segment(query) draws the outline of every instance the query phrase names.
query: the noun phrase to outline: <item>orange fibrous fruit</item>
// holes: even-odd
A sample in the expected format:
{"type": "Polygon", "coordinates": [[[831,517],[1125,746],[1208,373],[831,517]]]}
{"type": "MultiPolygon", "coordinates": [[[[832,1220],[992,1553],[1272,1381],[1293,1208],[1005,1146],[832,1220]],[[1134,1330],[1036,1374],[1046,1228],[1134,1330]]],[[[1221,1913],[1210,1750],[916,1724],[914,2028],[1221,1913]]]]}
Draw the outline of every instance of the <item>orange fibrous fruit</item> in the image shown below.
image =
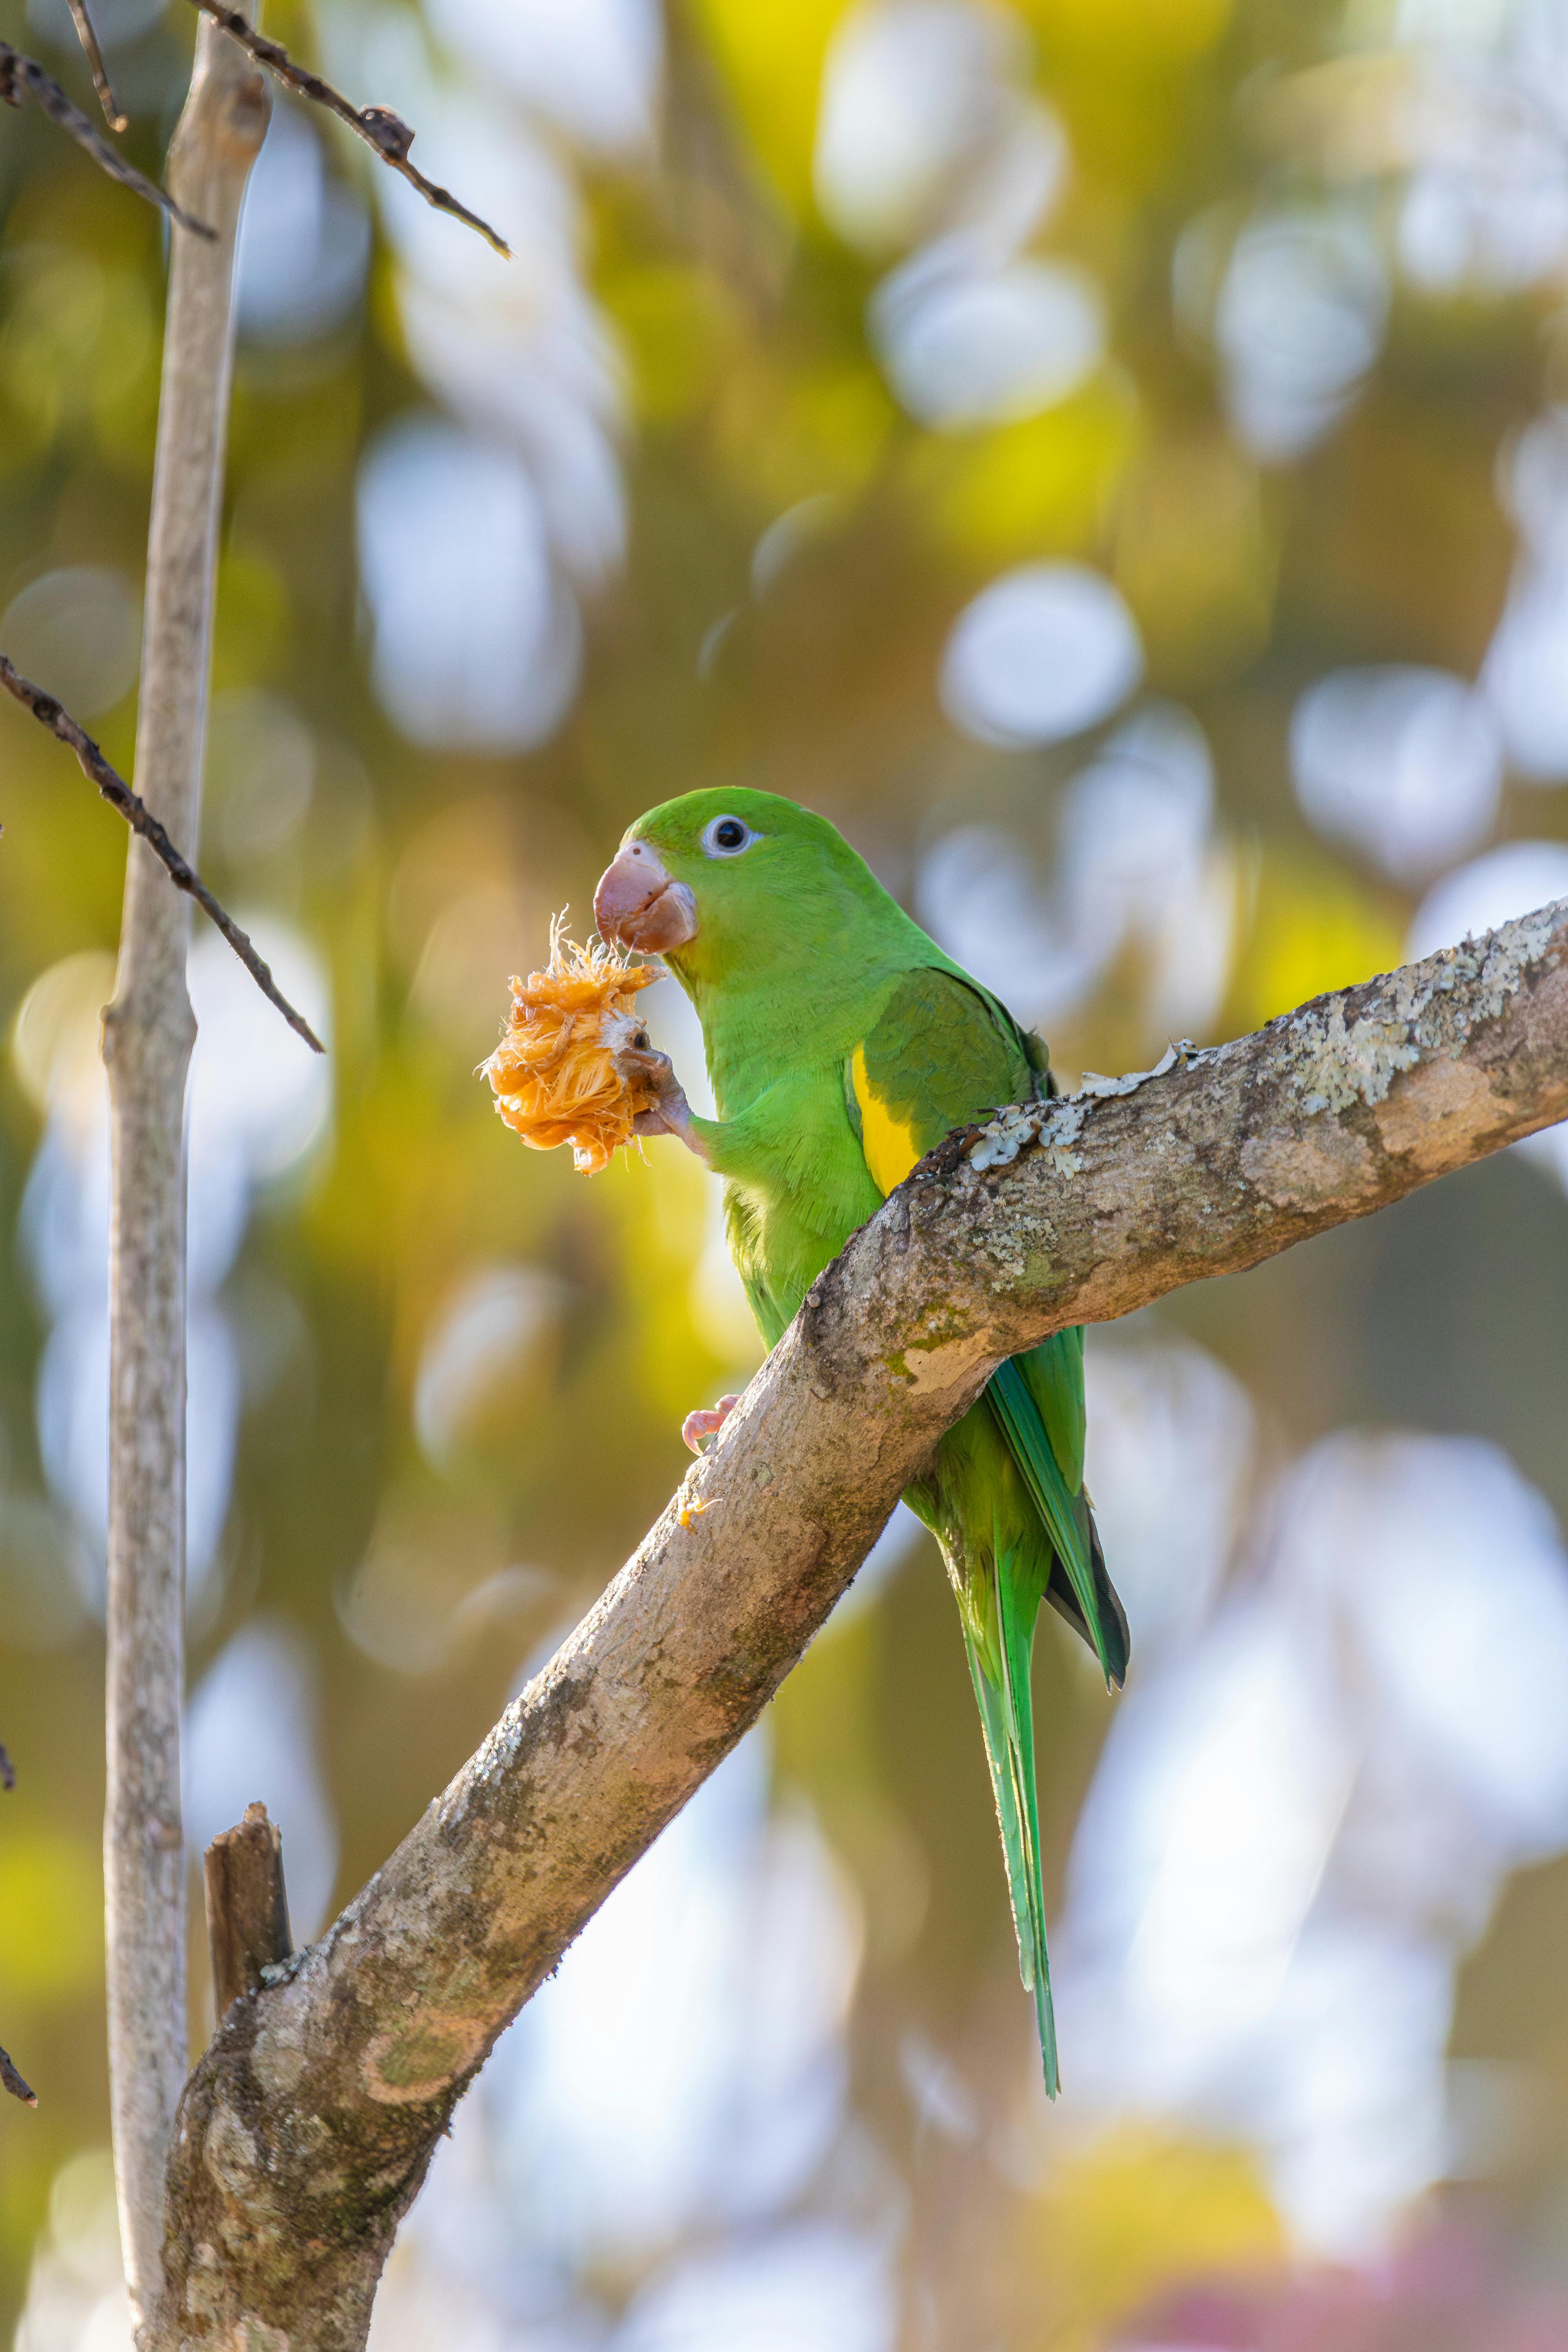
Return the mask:
{"type": "Polygon", "coordinates": [[[563,915],[552,921],[550,966],[510,982],[512,1002],[500,1043],[479,1070],[494,1089],[498,1115],[531,1148],[545,1150],[570,1143],[577,1171],[593,1174],[605,1168],[616,1150],[633,1141],[635,1118],[658,1101],[656,1080],[634,1057],[648,1046],[636,1003],[637,992],[662,976],[656,966],[632,964],[615,950],[596,941],[585,949],[564,936],[563,915]]]}

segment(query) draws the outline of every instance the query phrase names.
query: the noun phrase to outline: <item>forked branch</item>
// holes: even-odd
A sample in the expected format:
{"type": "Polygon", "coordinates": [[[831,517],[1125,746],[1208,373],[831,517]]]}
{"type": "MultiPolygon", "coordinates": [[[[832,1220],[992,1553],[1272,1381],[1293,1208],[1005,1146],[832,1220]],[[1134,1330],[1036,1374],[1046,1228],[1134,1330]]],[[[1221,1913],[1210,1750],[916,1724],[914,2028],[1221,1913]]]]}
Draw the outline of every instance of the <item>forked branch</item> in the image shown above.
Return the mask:
{"type": "Polygon", "coordinates": [[[416,131],[390,109],[374,106],[358,109],[324,79],[297,63],[281,45],[255,30],[241,13],[222,0],[193,0],[193,4],[224,28],[254,59],[272,72],[284,86],[328,110],[415,188],[429,205],[458,218],[479,233],[500,255],[510,258],[510,248],[499,232],[444,188],[427,178],[408,158],[416,131]]]}
{"type": "Polygon", "coordinates": [[[1194,1280],[1244,1268],[1568,1116],[1568,901],[1466,946],[1303,1008],[1233,1044],[1184,1056],[1129,1092],[1032,1107],[952,1137],[913,1173],[823,1275],[720,1435],[619,1576],[327,1935],[230,2011],[186,2088],[170,2168],[161,2352],[214,2352],[245,2340],[354,2352],[363,2344],[380,2267],[455,2105],[503,2030],[606,1895],[759,1714],[856,1572],[897,1497],[1001,1360],[1068,1325],[1118,1317],[1194,1280]]]}
{"type": "Polygon", "coordinates": [[[26,97],[76,141],[106,173],[157,206],[189,231],[209,240],[216,232],[189,214],[165,191],[127,162],[43,68],[0,38],[0,100],[18,107],[26,97]]]}
{"type": "MultiPolygon", "coordinates": [[[[358,108],[321,77],[295,61],[282,45],[254,30],[241,11],[221,0],[193,0],[193,4],[231,36],[250,57],[297,94],[324,107],[414,187],[427,204],[472,227],[502,257],[511,258],[510,247],[494,227],[410,161],[415,131],[391,109],[375,106],[358,108]]],[[[0,39],[0,99],[16,107],[27,97],[83,147],[102,170],[197,234],[209,238],[216,232],[189,215],[163,190],[127,162],[41,66],[0,39]]],[[[112,91],[84,0],[68,0],[106,118],[117,131],[128,127],[112,91]]]]}

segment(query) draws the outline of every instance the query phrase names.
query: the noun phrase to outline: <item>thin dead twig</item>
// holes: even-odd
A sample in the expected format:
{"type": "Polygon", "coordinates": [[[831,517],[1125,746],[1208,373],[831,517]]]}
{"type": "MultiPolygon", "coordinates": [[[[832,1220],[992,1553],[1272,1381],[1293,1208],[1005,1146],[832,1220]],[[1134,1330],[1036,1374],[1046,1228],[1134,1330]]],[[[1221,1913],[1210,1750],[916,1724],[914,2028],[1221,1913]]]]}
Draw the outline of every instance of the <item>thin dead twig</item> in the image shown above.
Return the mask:
{"type": "Polygon", "coordinates": [[[0,2047],[0,2086],[28,2106],[36,2109],[38,2104],[37,2096],[16,2066],[6,2052],[0,2047]]]}
{"type": "Polygon", "coordinates": [[[0,39],[0,100],[19,107],[24,97],[30,98],[39,110],[68,133],[109,175],[154,205],[193,234],[210,240],[215,231],[184,211],[164,190],[127,162],[41,66],[0,39]]]}
{"type": "Polygon", "coordinates": [[[270,970],[246,932],[230,917],[170,838],[163,826],[106,760],[98,745],[49,694],[20,675],[0,652],[0,681],[55,737],[73,751],[85,774],[162,861],[174,884],[201,906],[263,992],[300,1037],[319,1055],[326,1050],[310,1024],[278,988],[270,970]]]}
{"type": "MultiPolygon", "coordinates": [[[[36,2095],[16,2069],[5,2050],[0,2047],[0,2085],[27,2105],[36,2108],[37,2103],[36,2095]]],[[[15,1770],[4,1744],[0,1744],[0,1786],[8,1791],[15,1788],[15,1770]]]]}
{"type": "Polygon", "coordinates": [[[499,232],[445,189],[426,177],[407,158],[415,131],[390,109],[372,106],[359,110],[320,76],[296,63],[281,45],[257,32],[242,14],[221,0],[194,0],[192,4],[223,27],[255,60],[268,68],[286,87],[326,108],[414,186],[432,206],[454,215],[479,233],[498,253],[510,259],[510,248],[499,232]]]}
{"type": "Polygon", "coordinates": [[[84,0],[68,0],[74,26],[90,69],[97,96],[110,128],[119,134],[128,129],[128,121],[120,107],[110,82],[100,44],[84,0]]]}

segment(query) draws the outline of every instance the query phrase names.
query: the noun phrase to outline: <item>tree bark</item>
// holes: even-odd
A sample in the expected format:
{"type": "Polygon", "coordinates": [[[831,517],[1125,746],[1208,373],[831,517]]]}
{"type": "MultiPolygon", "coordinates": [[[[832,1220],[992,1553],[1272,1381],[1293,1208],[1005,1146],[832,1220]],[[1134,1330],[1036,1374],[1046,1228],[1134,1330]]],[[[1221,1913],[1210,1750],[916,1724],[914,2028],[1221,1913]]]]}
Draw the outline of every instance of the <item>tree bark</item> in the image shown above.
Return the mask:
{"type": "Polygon", "coordinates": [[[949,1137],[825,1272],[718,1439],[612,1586],[320,1943],[266,1972],[262,1990],[236,2001],[187,2086],[170,2165],[166,2306],[156,2343],[173,2352],[245,2344],[347,2352],[363,2345],[382,2264],[453,2107],[493,2043],[615,1885],[748,1727],[847,1587],[901,1490],[999,1362],[1067,1324],[1115,1318],[1196,1279],[1245,1267],[1568,1116],[1568,900],[1466,947],[1309,1006],[1109,1098],[1036,1106],[949,1137]]]}
{"type": "MultiPolygon", "coordinates": [[[[111,1108],[110,1505],[105,1859],[111,2110],[123,2255],[139,2329],[151,2325],[160,2286],[164,2166],[186,2065],[184,1858],[180,1798],[185,1492],[185,1084],[195,1028],[184,981],[190,908],[143,841],[131,841],[116,992],[103,1022],[111,1108]]],[[[232,278],[236,233],[246,181],[265,131],[269,101],[260,75],[227,36],[204,22],[189,95],[168,155],[169,185],[184,211],[217,233],[205,238],[174,224],[151,526],[135,776],[139,794],[179,841],[195,846],[210,656],[211,619],[232,357],[232,278]]]]}

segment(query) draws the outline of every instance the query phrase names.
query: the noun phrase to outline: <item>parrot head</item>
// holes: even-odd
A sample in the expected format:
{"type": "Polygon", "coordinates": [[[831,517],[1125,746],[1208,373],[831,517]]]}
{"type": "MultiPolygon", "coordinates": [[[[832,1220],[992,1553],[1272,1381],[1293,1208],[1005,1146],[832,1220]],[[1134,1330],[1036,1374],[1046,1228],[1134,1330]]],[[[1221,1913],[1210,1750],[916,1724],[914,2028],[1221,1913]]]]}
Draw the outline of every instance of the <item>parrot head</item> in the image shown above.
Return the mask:
{"type": "Polygon", "coordinates": [[[758,973],[780,961],[833,952],[872,907],[891,904],[862,860],[827,820],[779,795],[738,787],[692,791],[646,814],[627,830],[616,856],[599,881],[594,901],[595,920],[604,940],[668,959],[683,975],[710,982],[758,973]]]}

